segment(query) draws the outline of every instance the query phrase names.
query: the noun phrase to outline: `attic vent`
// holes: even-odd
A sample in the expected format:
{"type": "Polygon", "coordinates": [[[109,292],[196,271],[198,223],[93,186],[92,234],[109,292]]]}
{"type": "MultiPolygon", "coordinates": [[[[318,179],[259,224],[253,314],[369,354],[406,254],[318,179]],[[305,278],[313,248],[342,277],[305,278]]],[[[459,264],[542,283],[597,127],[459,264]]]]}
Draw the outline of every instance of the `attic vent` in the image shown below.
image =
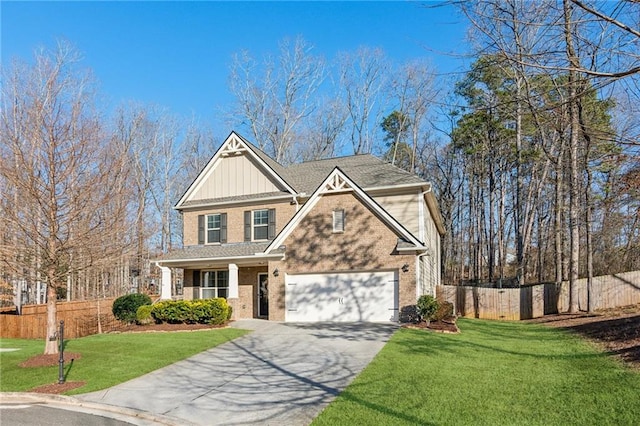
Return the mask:
{"type": "Polygon", "coordinates": [[[333,232],[335,233],[344,232],[345,226],[345,216],[343,208],[338,210],[334,210],[333,213],[333,232]]]}

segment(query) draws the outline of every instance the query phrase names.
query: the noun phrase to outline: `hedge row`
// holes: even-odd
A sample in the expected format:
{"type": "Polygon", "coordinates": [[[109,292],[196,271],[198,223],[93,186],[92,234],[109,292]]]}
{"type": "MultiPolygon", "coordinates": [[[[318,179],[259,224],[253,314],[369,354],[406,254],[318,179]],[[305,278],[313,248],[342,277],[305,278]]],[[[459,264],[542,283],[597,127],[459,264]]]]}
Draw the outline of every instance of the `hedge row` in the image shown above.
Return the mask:
{"type": "Polygon", "coordinates": [[[158,302],[152,306],[151,315],[157,322],[178,323],[202,323],[218,325],[226,323],[231,317],[232,309],[224,298],[214,298],[212,299],[186,300],[174,301],[170,300],[158,302]]]}

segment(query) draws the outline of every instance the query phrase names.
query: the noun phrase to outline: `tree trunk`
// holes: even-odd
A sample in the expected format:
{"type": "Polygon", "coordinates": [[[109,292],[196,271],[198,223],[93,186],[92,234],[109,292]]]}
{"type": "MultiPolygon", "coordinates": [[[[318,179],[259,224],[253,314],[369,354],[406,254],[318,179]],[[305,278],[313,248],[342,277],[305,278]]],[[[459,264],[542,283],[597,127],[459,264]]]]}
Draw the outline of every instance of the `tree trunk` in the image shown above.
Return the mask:
{"type": "Polygon", "coordinates": [[[569,312],[577,312],[579,308],[577,281],[579,277],[579,255],[580,251],[579,230],[579,204],[580,198],[579,194],[578,149],[580,128],[578,102],[578,76],[575,70],[579,68],[578,60],[574,51],[572,30],[574,25],[572,18],[571,6],[569,0],[563,0],[564,14],[564,32],[567,58],[571,69],[568,76],[568,96],[570,127],[569,160],[570,177],[569,182],[569,215],[570,227],[569,296],[570,300],[569,312]]]}
{"type": "Polygon", "coordinates": [[[56,288],[50,280],[47,289],[47,330],[44,354],[58,354],[57,330],[57,311],[56,288]]]}

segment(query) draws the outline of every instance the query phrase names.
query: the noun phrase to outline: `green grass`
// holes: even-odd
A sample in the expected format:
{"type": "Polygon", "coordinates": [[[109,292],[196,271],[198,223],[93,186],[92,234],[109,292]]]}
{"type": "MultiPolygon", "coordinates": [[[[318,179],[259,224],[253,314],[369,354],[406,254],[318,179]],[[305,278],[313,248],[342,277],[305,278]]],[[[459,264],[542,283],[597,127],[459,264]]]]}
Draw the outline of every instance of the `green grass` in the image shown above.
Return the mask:
{"type": "Polygon", "coordinates": [[[338,398],[322,412],[312,425],[598,425],[640,425],[640,373],[630,369],[576,337],[557,329],[532,324],[461,319],[459,323],[462,333],[458,335],[429,333],[421,330],[400,329],[374,360],[338,398]]]}
{"type": "MultiPolygon", "coordinates": [[[[72,394],[90,392],[110,387],[160,368],[241,336],[248,331],[229,328],[191,332],[104,334],[69,340],[65,346],[65,351],[80,353],[81,358],[65,365],[66,381],[85,381],[87,385],[68,392],[72,394]]],[[[18,365],[31,357],[42,353],[44,346],[44,340],[0,339],[0,348],[20,348],[13,352],[0,352],[0,391],[11,392],[27,391],[38,386],[58,382],[58,367],[23,368],[18,365]]]]}

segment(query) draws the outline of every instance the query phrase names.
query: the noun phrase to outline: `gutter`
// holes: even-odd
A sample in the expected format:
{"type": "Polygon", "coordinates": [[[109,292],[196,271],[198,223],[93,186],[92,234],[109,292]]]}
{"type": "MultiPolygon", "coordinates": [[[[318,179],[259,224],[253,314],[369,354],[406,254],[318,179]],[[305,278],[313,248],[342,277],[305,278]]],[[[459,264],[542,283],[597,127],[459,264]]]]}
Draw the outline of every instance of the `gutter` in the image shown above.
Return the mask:
{"type": "Polygon", "coordinates": [[[156,265],[160,267],[161,264],[180,263],[190,262],[213,261],[226,261],[241,260],[264,259],[276,259],[284,257],[284,253],[268,254],[260,253],[256,253],[253,255],[238,256],[216,257],[192,258],[175,259],[159,260],[155,261],[156,265]]]}
{"type": "MultiPolygon", "coordinates": [[[[255,198],[242,200],[238,200],[219,202],[197,204],[186,206],[174,206],[173,209],[180,211],[194,209],[198,209],[204,207],[214,207],[221,206],[238,204],[242,205],[253,204],[261,204],[265,202],[280,200],[284,200],[289,199],[292,195],[280,195],[276,196],[261,198],[255,198]]],[[[300,196],[302,194],[294,194],[293,193],[293,197],[300,196]]]]}

